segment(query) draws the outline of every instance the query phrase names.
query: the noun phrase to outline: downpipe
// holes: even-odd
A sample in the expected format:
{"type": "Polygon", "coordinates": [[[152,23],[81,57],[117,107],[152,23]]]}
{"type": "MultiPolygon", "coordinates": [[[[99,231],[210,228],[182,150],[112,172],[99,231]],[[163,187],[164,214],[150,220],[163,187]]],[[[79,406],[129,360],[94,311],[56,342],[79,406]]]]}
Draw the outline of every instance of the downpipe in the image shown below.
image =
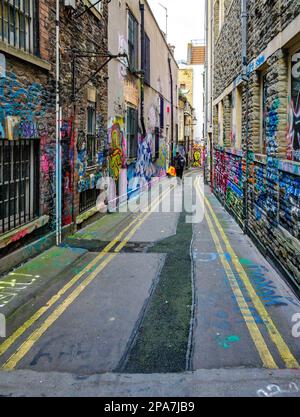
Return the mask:
{"type": "Polygon", "coordinates": [[[249,202],[248,198],[249,188],[249,77],[247,69],[248,64],[247,53],[248,31],[248,0],[242,0],[241,20],[242,24],[242,55],[243,81],[246,88],[246,130],[245,144],[246,166],[246,170],[244,188],[244,234],[248,234],[249,222],[249,202]]]}
{"type": "Polygon", "coordinates": [[[146,135],[145,120],[144,116],[145,110],[144,111],[145,105],[145,95],[144,91],[145,85],[144,81],[145,77],[145,71],[144,73],[145,67],[145,7],[143,3],[139,4],[141,19],[141,68],[140,72],[141,76],[140,82],[141,80],[140,93],[140,121],[143,139],[144,137],[145,139],[146,135]]]}

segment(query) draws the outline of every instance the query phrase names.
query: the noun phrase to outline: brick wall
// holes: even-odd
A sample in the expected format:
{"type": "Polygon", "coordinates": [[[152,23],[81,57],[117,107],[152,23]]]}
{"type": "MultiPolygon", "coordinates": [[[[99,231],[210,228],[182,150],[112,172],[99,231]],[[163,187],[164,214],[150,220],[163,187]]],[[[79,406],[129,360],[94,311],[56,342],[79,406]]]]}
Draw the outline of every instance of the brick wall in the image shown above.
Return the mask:
{"type": "Polygon", "coordinates": [[[291,100],[291,58],[300,48],[300,27],[298,35],[292,37],[287,44],[277,48],[272,44],[273,39],[285,29],[290,29],[300,12],[300,1],[260,1],[248,0],[248,38],[247,53],[249,66],[248,70],[249,82],[242,81],[241,48],[241,14],[240,1],[234,1],[226,7],[225,21],[220,33],[218,33],[219,15],[215,19],[214,88],[215,107],[214,112],[214,144],[218,143],[218,131],[221,124],[217,115],[218,99],[222,98],[224,113],[223,123],[225,139],[223,149],[215,145],[214,164],[214,182],[215,192],[223,203],[241,224],[245,224],[248,218],[249,232],[261,245],[266,252],[273,255],[294,281],[300,285],[300,240],[299,224],[300,218],[300,173],[299,164],[291,159],[297,159],[297,153],[290,150],[289,142],[297,140],[297,130],[292,125],[297,110],[291,100]],[[242,144],[240,150],[231,150],[230,122],[232,115],[230,109],[230,101],[237,84],[242,92],[242,144]],[[248,212],[245,218],[245,204],[246,178],[248,178],[248,212]],[[268,45],[275,51],[265,57],[265,51],[268,45]],[[248,131],[248,144],[246,144],[246,135],[248,131]]]}
{"type": "MultiPolygon", "coordinates": [[[[76,94],[75,108],[71,100],[72,88],[71,48],[107,53],[107,24],[108,14],[107,5],[105,1],[102,17],[98,18],[93,12],[87,12],[77,20],[68,8],[60,7],[61,81],[63,189],[63,225],[69,224],[74,221],[79,212],[80,191],[95,188],[98,178],[102,176],[105,170],[106,160],[105,155],[107,143],[107,66],[76,94]],[[90,89],[95,92],[97,150],[93,167],[87,168],[87,109],[90,89]]],[[[6,63],[6,76],[0,79],[2,88],[0,99],[0,130],[4,139],[8,133],[1,130],[7,116],[15,116],[19,118],[19,128],[14,130],[14,140],[21,138],[36,140],[40,142],[40,189],[35,198],[39,200],[40,210],[39,215],[50,215],[49,229],[55,228],[55,53],[55,0],[39,0],[39,52],[36,56],[26,55],[17,49],[12,49],[12,53],[4,52],[6,63]]],[[[99,67],[105,61],[106,57],[84,57],[76,60],[76,89],[80,87],[99,67]]],[[[84,11],[83,0],[77,2],[77,12],[84,11]]]]}

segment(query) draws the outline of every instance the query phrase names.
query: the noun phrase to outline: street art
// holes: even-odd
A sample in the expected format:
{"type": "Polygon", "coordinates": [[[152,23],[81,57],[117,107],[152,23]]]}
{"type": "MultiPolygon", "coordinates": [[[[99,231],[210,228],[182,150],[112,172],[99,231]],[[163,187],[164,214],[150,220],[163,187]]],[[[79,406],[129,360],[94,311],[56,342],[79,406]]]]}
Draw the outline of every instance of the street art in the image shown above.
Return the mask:
{"type": "Polygon", "coordinates": [[[120,117],[115,117],[111,122],[111,126],[108,131],[108,141],[110,149],[110,174],[118,184],[121,169],[126,167],[126,159],[127,153],[126,140],[124,132],[124,119],[120,117]]]}
{"type": "MultiPolygon", "coordinates": [[[[126,58],[119,58],[119,78],[122,79],[126,78],[127,74],[127,68],[128,64],[126,58]]],[[[119,44],[118,53],[123,54],[123,53],[127,53],[128,55],[128,41],[124,35],[120,34],[119,35],[119,44]]]]}
{"type": "Polygon", "coordinates": [[[160,177],[164,176],[166,175],[167,167],[167,145],[164,139],[162,137],[160,140],[159,157],[157,161],[156,160],[157,176],[160,177]]]}
{"type": "Polygon", "coordinates": [[[278,151],[277,134],[279,123],[279,118],[278,111],[280,104],[279,99],[275,99],[271,105],[267,115],[266,126],[266,145],[267,159],[266,180],[266,184],[268,192],[265,203],[265,207],[269,221],[273,226],[277,226],[278,222],[277,215],[278,217],[278,200],[277,185],[279,182],[279,170],[278,151]]]}
{"type": "MultiPolygon", "coordinates": [[[[11,280],[4,281],[0,281],[0,308],[4,307],[8,304],[12,302],[15,297],[21,292],[25,290],[33,284],[39,278],[41,277],[37,276],[29,276],[28,274],[28,277],[32,277],[30,281],[28,282],[17,282],[17,280],[12,278],[11,280]]],[[[10,275],[14,275],[12,272],[10,275]]]]}
{"type": "Polygon", "coordinates": [[[145,138],[139,137],[138,146],[138,151],[136,167],[136,173],[140,180],[140,184],[145,185],[151,181],[152,177],[156,175],[156,170],[154,165],[152,161],[153,156],[152,151],[153,147],[152,140],[153,142],[152,134],[148,133],[145,138]]]}
{"type": "Polygon", "coordinates": [[[217,341],[218,345],[222,347],[223,349],[227,349],[226,350],[231,348],[233,344],[234,344],[240,341],[240,337],[234,335],[224,338],[219,335],[217,337],[217,341]]]}
{"type": "Polygon", "coordinates": [[[296,383],[292,382],[290,382],[287,388],[283,388],[278,385],[269,385],[265,388],[258,390],[257,393],[258,397],[262,397],[271,398],[276,397],[281,395],[292,394],[297,394],[300,392],[300,388],[296,383]]]}
{"type": "Polygon", "coordinates": [[[280,203],[279,212],[280,224],[294,236],[300,240],[300,177],[284,172],[280,171],[279,176],[280,200],[279,198],[280,203]]]}
{"type": "Polygon", "coordinates": [[[246,271],[248,276],[256,291],[256,292],[261,298],[263,302],[266,307],[270,307],[274,306],[278,307],[283,306],[287,306],[291,304],[298,306],[291,297],[287,296],[279,295],[278,290],[276,286],[272,280],[266,275],[269,271],[268,269],[261,265],[254,264],[252,261],[245,259],[241,259],[240,261],[246,271]]]}
{"type": "Polygon", "coordinates": [[[194,145],[193,150],[193,167],[201,167],[201,146],[199,145],[194,145]]]}
{"type": "Polygon", "coordinates": [[[243,215],[243,202],[244,196],[243,185],[244,179],[243,160],[241,155],[223,151],[222,149],[216,149],[214,154],[215,160],[215,170],[214,174],[215,188],[218,192],[219,196],[226,204],[229,209],[231,209],[237,218],[242,221],[243,215]]]}
{"type": "Polygon", "coordinates": [[[6,75],[0,78],[0,137],[12,140],[20,137],[25,138],[33,138],[38,136],[38,130],[45,130],[41,122],[37,123],[39,118],[44,117],[47,110],[48,94],[44,87],[37,83],[33,83],[25,87],[18,81],[17,76],[14,72],[6,70],[6,75]]]}
{"type": "Polygon", "coordinates": [[[293,160],[300,161],[300,51],[292,56],[291,93],[288,115],[288,124],[287,137],[288,147],[287,158],[293,160]]]}

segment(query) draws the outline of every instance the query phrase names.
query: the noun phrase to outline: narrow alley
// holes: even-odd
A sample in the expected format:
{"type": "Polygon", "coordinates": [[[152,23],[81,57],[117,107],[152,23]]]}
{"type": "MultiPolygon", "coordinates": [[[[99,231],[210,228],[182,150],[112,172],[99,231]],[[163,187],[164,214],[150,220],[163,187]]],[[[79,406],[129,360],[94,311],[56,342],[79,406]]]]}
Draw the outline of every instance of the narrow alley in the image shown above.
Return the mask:
{"type": "MultiPolygon", "coordinates": [[[[152,188],[152,209],[133,213],[126,212],[111,214],[88,226],[69,238],[60,248],[46,252],[5,277],[1,285],[6,285],[10,292],[20,292],[11,302],[14,313],[8,323],[8,336],[0,346],[2,371],[12,371],[8,374],[0,372],[0,395],[18,394],[73,395],[79,394],[104,395],[112,392],[116,395],[159,395],[160,389],[166,394],[173,395],[172,384],[168,387],[162,376],[169,374],[172,381],[182,375],[175,392],[184,395],[212,394],[213,387],[202,387],[206,379],[215,377],[219,382],[213,395],[224,393],[236,396],[256,395],[260,388],[266,387],[271,383],[286,386],[295,381],[291,395],[300,390],[299,377],[300,339],[292,336],[293,316],[300,311],[300,302],[291,289],[255,247],[206,187],[204,196],[203,175],[197,170],[191,170],[184,178],[184,182],[192,181],[195,205],[206,207],[195,224],[186,223],[186,213],[175,210],[183,196],[181,186],[168,179],[164,180],[167,186],[161,194],[159,183],[152,188]],[[162,200],[168,200],[172,194],[173,210],[164,213],[162,200]],[[128,378],[125,392],[121,382],[126,374],[128,378]],[[145,378],[136,386],[135,378],[143,374],[145,378]],[[65,378],[71,378],[73,384],[62,385],[65,378]],[[35,385],[36,374],[41,380],[40,386],[35,385]],[[55,267],[56,279],[49,281],[55,267]],[[235,377],[234,385],[229,376],[231,371],[235,377]],[[95,386],[90,385],[95,377],[98,381],[95,386]],[[202,384],[198,371],[204,373],[202,384]]],[[[9,302],[6,306],[7,315],[10,307],[9,302]]]]}
{"type": "Polygon", "coordinates": [[[300,397],[300,0],[205,0],[1,0],[0,5],[0,397],[97,397],[100,411],[142,415],[154,412],[201,414],[200,397],[300,397]]]}

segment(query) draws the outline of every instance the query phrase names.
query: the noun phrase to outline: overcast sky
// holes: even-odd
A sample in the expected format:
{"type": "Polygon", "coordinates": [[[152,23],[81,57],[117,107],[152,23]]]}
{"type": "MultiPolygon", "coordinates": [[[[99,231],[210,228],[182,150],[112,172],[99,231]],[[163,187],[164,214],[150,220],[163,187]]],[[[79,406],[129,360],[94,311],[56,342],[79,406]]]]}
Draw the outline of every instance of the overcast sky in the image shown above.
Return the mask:
{"type": "Polygon", "coordinates": [[[166,28],[166,11],[158,4],[160,3],[168,9],[168,42],[176,46],[175,55],[177,60],[183,59],[186,60],[187,56],[187,43],[192,40],[197,39],[204,39],[205,35],[204,23],[205,21],[205,0],[148,0],[151,7],[162,30],[165,32],[166,28]]]}

